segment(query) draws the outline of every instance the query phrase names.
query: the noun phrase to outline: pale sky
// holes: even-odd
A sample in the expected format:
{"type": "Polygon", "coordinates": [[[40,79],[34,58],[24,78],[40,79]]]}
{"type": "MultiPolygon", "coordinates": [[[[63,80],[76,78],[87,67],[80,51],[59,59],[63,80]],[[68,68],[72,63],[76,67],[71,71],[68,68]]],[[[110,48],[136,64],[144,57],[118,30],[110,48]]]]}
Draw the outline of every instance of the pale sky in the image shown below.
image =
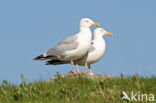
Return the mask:
{"type": "MultiPolygon", "coordinates": [[[[57,0],[2,0],[0,2],[0,51],[1,55],[0,64],[0,81],[6,79],[12,83],[16,83],[20,82],[20,74],[24,74],[25,78],[29,81],[31,77],[34,80],[38,80],[42,79],[46,80],[53,76],[58,72],[65,74],[71,70],[71,65],[49,66],[45,66],[43,62],[32,61],[32,58],[41,54],[50,48],[54,46],[66,37],[77,33],[79,30],[78,24],[80,19],[84,17],[90,18],[94,21],[100,23],[101,27],[114,34],[113,38],[108,36],[104,37],[106,41],[106,51],[102,59],[98,62],[91,66],[94,73],[108,74],[114,76],[119,76],[121,72],[125,75],[133,75],[135,72],[142,76],[149,76],[156,75],[156,39],[155,41],[156,35],[156,5],[155,7],[156,1],[154,0],[111,0],[80,0],[76,1],[70,0],[67,1],[57,0]]],[[[92,31],[96,28],[95,27],[91,27],[92,31]]]]}

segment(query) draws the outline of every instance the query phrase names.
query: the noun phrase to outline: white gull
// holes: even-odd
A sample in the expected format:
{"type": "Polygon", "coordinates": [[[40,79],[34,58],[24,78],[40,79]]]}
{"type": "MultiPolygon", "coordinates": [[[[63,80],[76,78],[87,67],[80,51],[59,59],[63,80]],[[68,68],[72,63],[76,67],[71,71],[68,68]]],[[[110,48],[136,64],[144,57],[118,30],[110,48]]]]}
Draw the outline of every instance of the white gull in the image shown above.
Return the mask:
{"type": "MultiPolygon", "coordinates": [[[[104,54],[106,45],[105,42],[105,40],[103,38],[104,35],[107,35],[112,36],[112,33],[108,32],[105,30],[101,28],[97,28],[96,30],[95,28],[94,35],[94,40],[91,41],[91,45],[89,50],[88,51],[85,56],[75,61],[74,62],[75,66],[76,64],[77,66],[78,73],[79,71],[78,65],[86,66],[85,67],[85,72],[87,72],[87,64],[90,72],[88,73],[93,74],[92,69],[91,71],[91,67],[90,65],[100,60],[104,54]]],[[[55,59],[53,59],[46,62],[47,65],[51,65],[66,64],[70,62],[66,61],[62,61],[55,59]]]]}
{"type": "Polygon", "coordinates": [[[63,40],[57,45],[55,47],[51,48],[48,50],[43,54],[32,59],[35,60],[42,60],[53,59],[57,59],[63,61],[67,61],[71,63],[72,65],[73,72],[75,72],[73,65],[74,63],[72,62],[83,57],[88,51],[90,47],[90,45],[92,34],[90,28],[92,26],[99,26],[99,24],[92,21],[91,19],[87,18],[82,18],[80,21],[79,28],[80,26],[80,32],[72,36],[68,37],[63,40]]]}

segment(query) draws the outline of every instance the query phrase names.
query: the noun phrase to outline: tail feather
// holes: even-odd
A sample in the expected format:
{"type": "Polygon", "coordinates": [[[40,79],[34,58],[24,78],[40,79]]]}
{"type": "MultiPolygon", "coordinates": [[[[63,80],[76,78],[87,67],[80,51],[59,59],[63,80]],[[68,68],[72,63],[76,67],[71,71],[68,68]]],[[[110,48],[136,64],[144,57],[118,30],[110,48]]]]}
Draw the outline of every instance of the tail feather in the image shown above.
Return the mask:
{"type": "Polygon", "coordinates": [[[34,60],[44,60],[48,58],[46,57],[44,57],[43,54],[38,56],[34,58],[32,59],[34,60]]]}
{"type": "Polygon", "coordinates": [[[64,64],[68,64],[70,62],[67,62],[55,59],[50,59],[52,60],[46,61],[46,64],[44,65],[57,65],[64,64]]]}

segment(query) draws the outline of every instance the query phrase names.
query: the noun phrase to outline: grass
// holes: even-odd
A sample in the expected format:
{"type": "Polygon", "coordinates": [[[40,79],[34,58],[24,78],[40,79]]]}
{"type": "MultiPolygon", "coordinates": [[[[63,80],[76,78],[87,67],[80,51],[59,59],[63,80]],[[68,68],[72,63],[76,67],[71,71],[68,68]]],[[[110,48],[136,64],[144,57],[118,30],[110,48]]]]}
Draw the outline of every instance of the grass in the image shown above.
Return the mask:
{"type": "MultiPolygon", "coordinates": [[[[53,82],[41,81],[36,82],[32,83],[26,83],[26,82],[23,75],[21,75],[22,83],[18,86],[9,84],[5,79],[3,82],[0,86],[0,103],[134,103],[130,101],[121,101],[122,93],[122,91],[125,91],[129,96],[131,92],[132,91],[149,94],[151,93],[156,94],[156,77],[147,78],[139,77],[136,74],[132,77],[126,77],[122,74],[121,73],[121,77],[117,78],[94,79],[89,79],[81,76],[81,75],[76,78],[64,78],[57,74],[56,77],[53,82]]],[[[137,103],[149,103],[144,101],[142,102],[134,102],[137,103]]],[[[156,99],[155,102],[151,103],[156,103],[156,99]]]]}

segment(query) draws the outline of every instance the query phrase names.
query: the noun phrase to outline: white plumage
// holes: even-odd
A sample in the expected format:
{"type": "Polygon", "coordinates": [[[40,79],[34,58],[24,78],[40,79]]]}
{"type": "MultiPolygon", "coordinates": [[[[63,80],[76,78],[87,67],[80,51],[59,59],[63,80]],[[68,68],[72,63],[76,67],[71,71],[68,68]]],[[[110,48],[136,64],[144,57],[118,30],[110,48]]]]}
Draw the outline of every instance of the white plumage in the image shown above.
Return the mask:
{"type": "MultiPolygon", "coordinates": [[[[86,68],[87,64],[89,67],[90,73],[92,73],[91,69],[90,64],[92,64],[96,62],[101,59],[104,54],[106,46],[105,41],[103,38],[104,35],[110,35],[111,37],[112,33],[108,32],[105,30],[101,28],[97,28],[96,30],[95,28],[94,35],[94,40],[91,41],[91,44],[87,53],[86,54],[86,55],[79,59],[74,61],[74,64],[77,65],[77,69],[79,72],[78,65],[82,65],[85,66],[85,70],[87,73],[87,66],[86,68]]],[[[46,63],[48,64],[56,65],[59,64],[65,64],[70,62],[66,61],[52,60],[51,60],[46,63]]]]}
{"type": "MultiPolygon", "coordinates": [[[[39,60],[54,59],[58,59],[58,60],[71,62],[72,66],[73,66],[73,61],[81,58],[86,54],[89,49],[91,40],[91,36],[92,36],[90,29],[91,26],[99,26],[99,24],[94,22],[90,19],[86,18],[84,18],[80,20],[80,25],[79,23],[80,28],[80,32],[70,37],[66,38],[59,43],[59,44],[45,52],[45,53],[39,56],[34,58],[34,60],[39,60]]],[[[73,73],[74,71],[75,73],[74,69],[73,67],[73,73]]]]}

